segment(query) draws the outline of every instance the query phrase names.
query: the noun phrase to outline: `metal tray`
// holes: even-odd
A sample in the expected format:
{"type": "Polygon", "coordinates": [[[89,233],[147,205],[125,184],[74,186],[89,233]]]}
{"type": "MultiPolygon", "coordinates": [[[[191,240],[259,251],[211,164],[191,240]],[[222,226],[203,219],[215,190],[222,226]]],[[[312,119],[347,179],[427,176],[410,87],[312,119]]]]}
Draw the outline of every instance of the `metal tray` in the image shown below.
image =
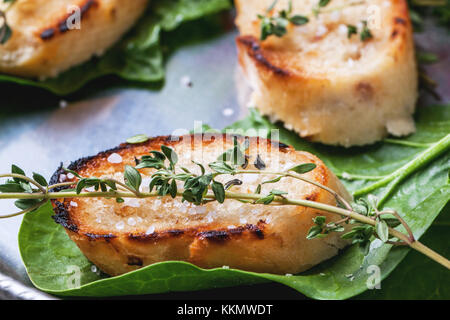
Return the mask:
{"type": "MultiPolygon", "coordinates": [[[[36,170],[49,177],[62,161],[66,164],[72,160],[116,146],[127,138],[139,133],[151,135],[171,134],[177,129],[191,130],[200,120],[216,128],[222,128],[245,115],[246,109],[240,107],[239,98],[243,93],[237,91],[237,60],[234,39],[237,31],[231,30],[204,39],[198,42],[183,45],[170,55],[166,64],[167,75],[163,85],[136,85],[109,79],[100,79],[93,82],[81,91],[65,101],[41,90],[3,83],[0,84],[0,171],[8,172],[13,162],[29,172],[36,170]],[[187,77],[193,82],[191,88],[183,83],[187,77]]],[[[49,299],[53,298],[32,288],[19,254],[17,236],[22,217],[0,221],[0,299],[49,299]]],[[[299,299],[303,296],[291,289],[278,284],[263,284],[254,286],[210,290],[192,293],[173,293],[147,296],[152,299],[189,298],[206,299],[210,298],[299,299]]],[[[439,55],[440,62],[428,68],[434,79],[441,85],[438,90],[444,101],[450,101],[450,44],[448,36],[443,29],[427,28],[427,33],[416,35],[420,46],[439,55]]],[[[0,213],[12,212],[15,206],[2,200],[0,207],[0,213]]]]}

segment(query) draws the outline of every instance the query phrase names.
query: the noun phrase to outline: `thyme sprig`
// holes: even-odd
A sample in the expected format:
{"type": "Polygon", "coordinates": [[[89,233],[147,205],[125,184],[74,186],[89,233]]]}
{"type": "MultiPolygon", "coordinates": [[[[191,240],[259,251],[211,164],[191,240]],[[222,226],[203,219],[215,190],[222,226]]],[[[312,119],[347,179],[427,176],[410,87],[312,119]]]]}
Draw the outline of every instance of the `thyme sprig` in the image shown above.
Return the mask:
{"type": "MultiPolygon", "coordinates": [[[[269,36],[274,35],[278,37],[283,37],[287,32],[287,26],[291,23],[297,26],[300,26],[306,24],[310,21],[310,17],[302,15],[292,15],[292,1],[289,1],[288,8],[281,10],[275,15],[273,15],[273,11],[279,0],[275,0],[266,10],[265,15],[258,14],[257,16],[260,21],[260,40],[262,41],[266,40],[269,36]]],[[[329,13],[341,10],[350,6],[357,6],[365,3],[365,1],[350,2],[344,6],[324,9],[326,7],[330,4],[331,0],[319,0],[317,4],[312,11],[312,16],[317,17],[322,13],[329,13]]],[[[361,42],[364,42],[374,37],[368,26],[367,21],[362,21],[363,26],[360,35],[361,42]]],[[[350,39],[352,35],[358,33],[357,27],[352,25],[347,25],[348,31],[348,38],[350,39]]]]}
{"type": "Polygon", "coordinates": [[[292,1],[289,1],[288,9],[279,11],[277,15],[273,17],[272,12],[278,1],[279,0],[275,0],[272,4],[266,11],[266,15],[257,14],[257,16],[261,23],[261,34],[260,38],[262,41],[266,39],[271,35],[276,35],[274,36],[280,37],[284,36],[287,32],[287,26],[291,23],[298,26],[303,25],[309,22],[309,18],[305,16],[301,15],[292,15],[292,1]]]}
{"type": "Polygon", "coordinates": [[[199,205],[216,201],[221,204],[226,200],[235,200],[254,205],[294,205],[312,208],[341,216],[340,220],[327,222],[325,215],[313,218],[313,224],[307,235],[307,239],[323,238],[334,232],[342,233],[341,237],[359,245],[363,252],[367,255],[372,240],[377,237],[384,243],[395,245],[407,245],[450,269],[450,261],[418,242],[407,224],[395,210],[389,209],[379,210],[380,200],[373,195],[350,202],[330,188],[306,177],[305,173],[315,170],[316,165],[312,163],[302,163],[280,172],[267,172],[262,158],[254,162],[262,169],[254,170],[247,170],[248,160],[248,139],[241,146],[235,136],[233,147],[219,156],[216,161],[207,165],[212,171],[208,172],[203,164],[194,162],[198,167],[200,174],[178,165],[178,156],[172,148],[162,145],[160,151],[152,151],[138,160],[135,167],[126,165],[124,171],[124,181],[107,178],[83,177],[74,171],[62,168],[67,174],[71,174],[78,180],[57,183],[50,186],[42,175],[35,173],[29,178],[22,169],[13,165],[9,174],[1,174],[0,178],[9,178],[5,183],[0,185],[0,199],[17,199],[15,204],[21,211],[0,217],[7,218],[35,211],[52,199],[94,197],[114,198],[120,203],[126,198],[144,198],[169,196],[173,198],[180,197],[185,201],[199,205]],[[336,206],[314,201],[290,199],[288,191],[273,189],[266,194],[261,194],[262,184],[272,184],[286,178],[296,179],[320,188],[331,194],[336,200],[336,206]],[[241,174],[269,175],[273,177],[259,184],[254,193],[237,193],[230,190],[233,186],[243,184],[241,180],[234,178],[224,184],[216,179],[220,176],[235,176],[241,174]],[[156,169],[151,176],[148,193],[142,190],[142,176],[138,169],[150,169],[156,169]],[[406,231],[406,233],[393,229],[401,224],[406,231]],[[183,183],[183,188],[179,188],[177,182],[183,183]],[[60,190],[62,186],[70,189],[60,190]],[[86,188],[94,188],[87,192],[86,188]]]}

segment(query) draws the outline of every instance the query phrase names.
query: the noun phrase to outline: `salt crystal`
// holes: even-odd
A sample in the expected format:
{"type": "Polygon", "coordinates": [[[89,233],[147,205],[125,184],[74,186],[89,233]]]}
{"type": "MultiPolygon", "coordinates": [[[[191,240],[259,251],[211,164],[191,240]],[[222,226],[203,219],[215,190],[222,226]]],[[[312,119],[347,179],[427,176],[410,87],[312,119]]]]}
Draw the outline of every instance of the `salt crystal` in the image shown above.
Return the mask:
{"type": "Polygon", "coordinates": [[[70,202],[70,206],[74,207],[78,207],[78,206],[77,202],[71,201],[70,202]]]}
{"type": "Polygon", "coordinates": [[[241,224],[247,224],[247,219],[243,218],[241,218],[240,221],[241,224]]]}
{"type": "Polygon", "coordinates": [[[229,230],[237,228],[233,225],[230,225],[227,227],[229,230]]]}
{"type": "Polygon", "coordinates": [[[96,191],[94,186],[89,187],[84,189],[89,192],[93,192],[96,191]]]}
{"type": "Polygon", "coordinates": [[[67,107],[68,106],[68,102],[64,100],[60,100],[59,105],[60,108],[63,109],[67,107]]]}
{"type": "Polygon", "coordinates": [[[341,35],[348,35],[348,27],[346,25],[342,24],[340,25],[339,25],[338,29],[338,33],[341,35]]]}
{"type": "Polygon", "coordinates": [[[225,117],[229,117],[233,115],[234,114],[234,110],[230,108],[226,108],[224,109],[223,109],[222,113],[225,117]]]}
{"type": "Polygon", "coordinates": [[[186,75],[187,76],[183,76],[180,80],[181,85],[185,86],[186,87],[192,87],[193,85],[192,81],[190,77],[186,75]]]}
{"type": "Polygon", "coordinates": [[[144,220],[140,217],[138,217],[137,220],[138,223],[140,223],[144,220]]]}
{"type": "Polygon", "coordinates": [[[252,183],[258,180],[258,175],[254,174],[244,174],[243,173],[242,178],[243,183],[247,184],[248,183],[252,183]]]}
{"type": "Polygon", "coordinates": [[[147,230],[145,234],[148,235],[153,234],[155,232],[155,228],[154,226],[150,226],[147,230]]]}
{"type": "Polygon", "coordinates": [[[140,207],[140,201],[138,199],[132,198],[127,198],[125,199],[124,200],[124,205],[131,207],[137,208],[140,207]]]}
{"type": "Polygon", "coordinates": [[[75,177],[72,173],[68,173],[67,176],[68,179],[73,179],[75,177]]]}
{"type": "Polygon", "coordinates": [[[265,221],[268,225],[271,221],[273,219],[271,217],[267,217],[265,221]]]}
{"type": "Polygon", "coordinates": [[[224,265],[222,268],[225,269],[229,269],[229,266],[224,265]]]}
{"type": "Polygon", "coordinates": [[[96,273],[97,271],[97,267],[94,265],[92,265],[91,268],[91,272],[96,273]]]}
{"type": "Polygon", "coordinates": [[[59,182],[61,182],[61,183],[66,181],[67,180],[67,176],[65,174],[61,174],[59,177],[59,182]]]}
{"type": "Polygon", "coordinates": [[[112,153],[107,159],[108,162],[115,164],[122,163],[123,159],[122,158],[119,154],[115,153],[112,153]]]}
{"type": "Polygon", "coordinates": [[[121,221],[119,222],[115,225],[116,229],[120,230],[124,229],[125,224],[123,223],[125,222],[121,221]]]}
{"type": "Polygon", "coordinates": [[[319,25],[318,29],[317,27],[316,36],[319,37],[320,37],[324,35],[328,32],[328,28],[327,27],[323,25],[319,25]]]}
{"type": "Polygon", "coordinates": [[[330,15],[330,19],[335,22],[336,22],[340,19],[341,15],[340,11],[333,11],[330,15]]]}
{"type": "Polygon", "coordinates": [[[206,207],[202,206],[199,206],[195,207],[195,210],[197,214],[202,214],[206,213],[206,207]]]}
{"type": "Polygon", "coordinates": [[[347,62],[348,67],[352,68],[354,65],[354,60],[350,58],[349,58],[347,62]]]}
{"type": "Polygon", "coordinates": [[[97,218],[96,221],[97,223],[101,223],[102,222],[101,218],[97,218]]]}
{"type": "Polygon", "coordinates": [[[288,273],[284,275],[287,277],[290,277],[294,275],[288,273]]]}
{"type": "Polygon", "coordinates": [[[135,219],[131,217],[131,219],[130,217],[127,221],[128,225],[132,226],[136,225],[136,221],[135,219]]]}

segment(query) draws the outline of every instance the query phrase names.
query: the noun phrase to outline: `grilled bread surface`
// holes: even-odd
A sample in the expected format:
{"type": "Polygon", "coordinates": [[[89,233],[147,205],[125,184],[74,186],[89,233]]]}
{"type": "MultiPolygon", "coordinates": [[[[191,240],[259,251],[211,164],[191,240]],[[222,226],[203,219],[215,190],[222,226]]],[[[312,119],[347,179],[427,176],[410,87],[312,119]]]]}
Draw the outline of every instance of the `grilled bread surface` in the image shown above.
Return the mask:
{"type": "MultiPolygon", "coordinates": [[[[198,206],[186,202],[182,203],[180,198],[173,199],[168,197],[137,199],[125,199],[125,203],[117,203],[114,199],[94,198],[67,198],[53,201],[56,222],[64,226],[69,236],[89,259],[106,273],[112,275],[119,275],[156,262],[173,260],[190,262],[204,268],[227,266],[245,270],[283,274],[301,272],[337,254],[338,250],[347,244],[337,235],[331,235],[324,239],[307,240],[306,235],[313,223],[312,219],[318,215],[325,215],[328,221],[340,220],[338,216],[299,206],[263,205],[246,204],[229,199],[222,204],[213,202],[198,206]]],[[[232,136],[215,134],[174,137],[158,137],[137,145],[123,144],[117,148],[72,163],[70,168],[83,176],[111,177],[123,181],[123,171],[126,164],[136,166],[136,159],[153,150],[160,150],[161,145],[171,146],[179,155],[179,164],[200,175],[200,168],[192,160],[206,165],[216,160],[219,155],[233,146],[232,136]]],[[[318,167],[304,176],[336,190],[345,197],[349,196],[337,178],[317,157],[305,152],[296,151],[291,147],[260,138],[246,138],[251,142],[247,152],[249,161],[246,170],[259,170],[263,171],[286,170],[301,163],[315,163],[318,167]]],[[[274,189],[287,191],[291,199],[306,199],[335,205],[334,197],[319,188],[292,178],[286,178],[277,183],[263,185],[262,194],[266,194],[274,189]]],[[[242,174],[233,176],[219,176],[217,180],[224,182],[239,178],[244,184],[230,188],[234,192],[253,193],[259,183],[276,177],[271,175],[242,174]]],[[[143,191],[148,191],[149,180],[154,169],[140,169],[143,179],[143,191]]],[[[70,181],[71,177],[58,170],[53,177],[52,181],[70,181]]],[[[239,141],[243,144],[244,138],[239,136],[239,141]]]]}
{"type": "MultiPolygon", "coordinates": [[[[136,21],[146,8],[148,0],[135,0],[129,1],[115,0],[16,0],[6,14],[8,23],[12,30],[12,37],[4,44],[0,46],[0,72],[26,77],[36,77],[40,78],[53,77],[73,66],[83,63],[95,55],[100,55],[120,38],[136,21]],[[79,29],[75,26],[79,20],[79,29]]],[[[0,10],[5,8],[9,5],[3,1],[0,5],[0,10]]]]}
{"type": "MultiPolygon", "coordinates": [[[[412,116],[417,98],[417,74],[411,24],[406,0],[367,0],[363,1],[333,0],[315,17],[311,12],[318,5],[318,0],[292,0],[293,14],[309,16],[309,23],[300,26],[288,25],[287,34],[280,38],[272,35],[263,41],[259,41],[261,24],[257,14],[265,15],[273,0],[236,0],[238,14],[236,22],[241,35],[237,39],[239,60],[249,84],[254,91],[250,103],[274,119],[283,121],[287,128],[295,130],[303,137],[329,144],[348,146],[370,144],[390,134],[400,136],[412,133],[415,129],[412,116]],[[360,35],[363,28],[363,20],[367,23],[373,38],[362,41],[360,35]],[[348,37],[348,25],[357,26],[358,33],[348,37]]],[[[268,15],[275,15],[281,10],[288,8],[288,0],[280,0],[268,15]]]]}

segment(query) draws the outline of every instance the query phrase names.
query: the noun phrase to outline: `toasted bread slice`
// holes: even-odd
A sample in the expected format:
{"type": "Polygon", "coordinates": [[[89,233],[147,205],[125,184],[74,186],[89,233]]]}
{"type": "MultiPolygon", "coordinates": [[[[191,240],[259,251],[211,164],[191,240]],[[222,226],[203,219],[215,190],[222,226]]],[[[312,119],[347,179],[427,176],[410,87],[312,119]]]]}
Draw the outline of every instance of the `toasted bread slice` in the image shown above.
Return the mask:
{"type": "MultiPolygon", "coordinates": [[[[312,219],[318,215],[325,215],[328,221],[340,220],[338,216],[303,207],[274,205],[250,204],[228,199],[222,204],[212,202],[198,206],[168,196],[163,198],[125,199],[125,203],[117,203],[114,199],[94,198],[67,198],[53,201],[56,222],[64,226],[69,236],[89,259],[108,275],[119,275],[156,262],[172,260],[187,261],[205,268],[228,266],[234,268],[259,272],[267,272],[280,274],[301,272],[336,254],[347,243],[336,233],[324,239],[307,240],[306,235],[313,223],[312,219]]],[[[179,156],[179,165],[200,174],[200,169],[191,160],[207,165],[217,159],[218,155],[233,146],[233,137],[221,134],[173,137],[157,137],[139,145],[123,144],[116,148],[72,163],[70,168],[83,176],[112,177],[123,180],[123,169],[126,164],[135,166],[136,159],[154,150],[159,150],[162,144],[172,147],[179,156]]],[[[300,163],[315,163],[318,167],[304,176],[336,190],[347,198],[351,198],[334,174],[316,157],[308,153],[296,151],[291,147],[260,138],[245,138],[250,140],[248,170],[262,169],[261,160],[266,166],[264,170],[286,170],[300,163]],[[255,160],[259,154],[260,159],[255,168],[255,160]]],[[[307,199],[335,205],[334,197],[319,188],[292,178],[286,178],[277,183],[263,185],[262,195],[274,189],[289,191],[288,197],[295,199],[307,199]]],[[[233,192],[254,192],[258,184],[275,177],[246,174],[225,177],[219,176],[218,181],[237,179],[243,181],[243,185],[231,187],[233,192]]],[[[148,190],[150,176],[154,169],[140,169],[143,179],[143,191],[148,190]]],[[[52,182],[70,179],[59,169],[53,177],[52,182]]],[[[244,141],[244,137],[239,137],[240,143],[244,141]]]]}
{"type": "MultiPolygon", "coordinates": [[[[108,0],[16,0],[6,14],[8,23],[13,32],[11,38],[4,44],[0,46],[0,72],[26,77],[34,77],[39,78],[54,77],[71,67],[86,61],[94,55],[100,55],[120,38],[136,21],[146,8],[148,0],[136,0],[130,1],[108,0]]],[[[4,1],[0,5],[0,9],[6,8],[9,4],[4,1]]]]}
{"type": "MultiPolygon", "coordinates": [[[[236,0],[238,14],[236,22],[241,34],[237,39],[239,61],[247,79],[254,92],[250,103],[275,120],[282,120],[286,127],[294,130],[303,137],[328,144],[348,146],[369,144],[379,140],[389,134],[400,136],[412,133],[415,129],[412,116],[417,98],[417,74],[411,24],[406,0],[370,0],[362,1],[332,0],[316,18],[312,13],[319,0],[293,0],[293,14],[308,16],[310,20],[307,24],[299,26],[289,24],[287,34],[280,38],[273,35],[260,42],[260,21],[256,15],[264,15],[274,0],[236,0]],[[362,21],[366,21],[373,37],[365,41],[361,41],[362,21]],[[348,25],[357,26],[359,33],[348,38],[348,25]]],[[[275,15],[281,10],[288,8],[288,0],[280,0],[270,14],[275,15]]]]}

